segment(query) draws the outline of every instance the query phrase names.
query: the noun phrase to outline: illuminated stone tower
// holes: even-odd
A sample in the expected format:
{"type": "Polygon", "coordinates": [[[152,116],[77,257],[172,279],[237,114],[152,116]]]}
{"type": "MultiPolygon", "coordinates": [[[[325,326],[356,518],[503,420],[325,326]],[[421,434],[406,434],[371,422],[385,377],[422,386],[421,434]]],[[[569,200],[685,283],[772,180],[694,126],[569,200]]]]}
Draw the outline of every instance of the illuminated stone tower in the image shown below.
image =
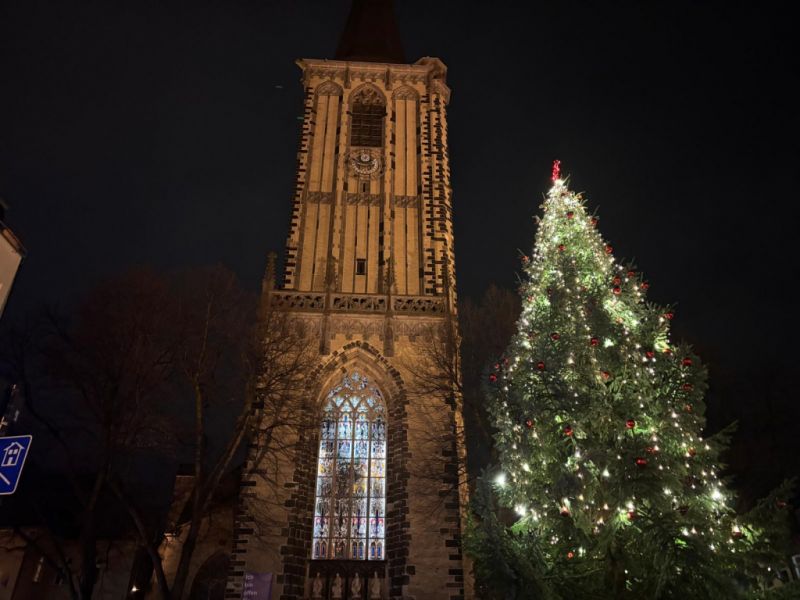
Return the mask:
{"type": "Polygon", "coordinates": [[[455,277],[446,109],[450,96],[444,63],[428,56],[410,64],[404,59],[390,1],[355,0],[335,59],[301,59],[304,113],[282,286],[265,286],[269,305],[303,322],[313,336],[319,364],[308,373],[305,404],[308,426],[293,434],[289,458],[272,465],[252,465],[254,472],[244,476],[227,597],[241,598],[245,580],[260,581],[273,577],[273,599],[335,598],[340,583],[343,598],[353,598],[361,582],[360,598],[447,599],[472,597],[471,580],[462,556],[461,536],[466,498],[461,400],[456,391],[457,359],[452,354],[449,373],[438,349],[452,348],[455,337],[455,277]],[[424,370],[427,387],[417,384],[424,370]]]}

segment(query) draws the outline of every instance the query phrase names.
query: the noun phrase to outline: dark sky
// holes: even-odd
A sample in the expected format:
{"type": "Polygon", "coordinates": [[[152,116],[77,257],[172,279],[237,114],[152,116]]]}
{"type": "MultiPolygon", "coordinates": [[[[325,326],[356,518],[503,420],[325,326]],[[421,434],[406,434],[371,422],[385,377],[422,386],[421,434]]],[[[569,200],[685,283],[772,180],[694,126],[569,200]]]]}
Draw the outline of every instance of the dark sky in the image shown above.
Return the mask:
{"type": "MultiPolygon", "coordinates": [[[[442,2],[397,0],[397,15],[409,60],[430,54],[444,59],[453,93],[449,114],[450,150],[454,194],[458,284],[461,295],[478,296],[490,282],[514,286],[519,249],[529,252],[535,230],[532,218],[547,187],[551,161],[559,158],[575,189],[585,191],[618,258],[633,258],[650,280],[651,299],[677,305],[674,337],[692,342],[711,368],[710,415],[715,426],[739,417],[745,422],[740,454],[758,454],[777,471],[790,469],[782,460],[800,431],[797,395],[791,380],[798,335],[796,227],[798,223],[798,41],[788,7],[772,2],[442,2]]],[[[0,194],[11,206],[6,219],[29,249],[6,313],[10,319],[43,302],[70,304],[100,278],[139,263],[168,268],[221,261],[233,268],[250,287],[257,287],[269,249],[281,250],[287,231],[301,112],[301,89],[295,57],[332,57],[350,4],[345,0],[291,0],[255,2],[27,2],[0,4],[0,194]]]]}

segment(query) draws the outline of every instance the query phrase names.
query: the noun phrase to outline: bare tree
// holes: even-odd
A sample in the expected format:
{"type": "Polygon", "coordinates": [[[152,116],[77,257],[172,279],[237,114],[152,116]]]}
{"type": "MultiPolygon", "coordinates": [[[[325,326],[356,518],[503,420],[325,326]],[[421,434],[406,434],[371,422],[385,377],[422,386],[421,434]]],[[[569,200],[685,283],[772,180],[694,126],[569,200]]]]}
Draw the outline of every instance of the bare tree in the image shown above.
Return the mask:
{"type": "Polygon", "coordinates": [[[191,415],[187,433],[193,473],[181,536],[182,543],[175,573],[170,582],[158,549],[162,537],[154,533],[122,481],[111,480],[109,484],[130,515],[137,529],[140,544],[145,548],[153,564],[157,584],[162,598],[182,599],[188,592],[192,560],[204,522],[209,516],[224,475],[229,472],[245,441],[259,439],[257,462],[264,462],[283,442],[283,436],[273,435],[278,428],[290,426],[298,419],[295,402],[311,363],[314,347],[301,324],[286,313],[270,310],[268,304],[257,308],[251,297],[241,291],[234,275],[219,267],[187,273],[175,287],[177,303],[174,326],[178,332],[176,344],[172,351],[173,379],[176,402],[183,403],[178,412],[191,415]],[[220,428],[221,417],[226,417],[228,425],[220,428]]]}
{"type": "MultiPolygon", "coordinates": [[[[22,336],[6,362],[15,368],[15,380],[23,382],[29,410],[63,450],[60,469],[68,475],[81,506],[79,517],[81,560],[75,573],[69,572],[70,583],[75,582],[76,598],[89,598],[97,581],[97,520],[111,493],[131,518],[139,544],[149,553],[161,597],[181,599],[188,593],[190,567],[204,519],[208,517],[225,474],[230,472],[246,439],[259,438],[258,464],[284,450],[285,438],[276,431],[299,423],[296,402],[314,356],[314,345],[299,322],[284,312],[271,311],[267,303],[259,309],[252,295],[244,292],[233,274],[220,266],[180,273],[169,279],[141,270],[102,284],[89,295],[71,322],[49,317],[37,323],[36,335],[22,336]],[[190,460],[193,472],[177,568],[169,578],[158,550],[163,538],[162,523],[145,508],[131,459],[145,450],[171,462],[190,460]],[[63,435],[68,428],[74,435],[63,435]]],[[[47,559],[61,565],[57,553],[47,559]]]]}
{"type": "Polygon", "coordinates": [[[487,372],[502,356],[516,330],[516,322],[520,312],[520,300],[517,292],[490,284],[478,303],[467,298],[459,303],[459,325],[462,338],[460,346],[461,372],[463,382],[464,414],[468,449],[469,471],[474,478],[482,467],[494,459],[493,444],[493,432],[483,399],[483,388],[487,372]]]}
{"type": "MultiPolygon", "coordinates": [[[[447,405],[457,406],[463,417],[449,424],[451,428],[426,428],[418,434],[423,438],[428,438],[429,451],[425,453],[429,463],[420,475],[439,481],[447,460],[459,447],[467,449],[466,456],[458,460],[459,468],[468,470],[470,482],[492,458],[492,432],[482,399],[482,381],[487,369],[500,358],[515,330],[515,325],[519,312],[519,299],[515,293],[492,284],[485,292],[479,304],[467,299],[459,303],[457,320],[451,315],[440,323],[431,325],[415,342],[415,354],[401,361],[406,370],[415,374],[408,387],[408,394],[417,399],[416,405],[427,412],[427,421],[434,423],[441,418],[439,407],[447,405]],[[454,439],[456,448],[447,447],[454,439]]],[[[454,486],[465,473],[458,473],[452,479],[454,486]]]]}
{"type": "Polygon", "coordinates": [[[268,267],[260,308],[259,351],[260,364],[255,391],[257,412],[252,423],[250,450],[245,464],[243,479],[257,482],[261,490],[257,502],[251,498],[243,497],[245,511],[260,524],[255,535],[260,538],[263,532],[277,524],[275,517],[285,505],[285,478],[295,463],[297,452],[317,424],[309,417],[314,414],[309,405],[308,384],[310,374],[319,363],[319,341],[301,316],[272,307],[270,293],[273,287],[272,267],[268,267]]]}
{"type": "Polygon", "coordinates": [[[188,344],[181,358],[181,367],[185,382],[193,389],[195,450],[194,462],[195,482],[190,501],[190,520],[171,594],[172,598],[182,598],[186,585],[192,553],[202,520],[207,514],[222,477],[245,440],[256,434],[263,452],[274,450],[275,440],[273,433],[277,427],[286,425],[299,416],[290,408],[307,372],[313,346],[300,324],[285,313],[271,310],[268,304],[256,311],[253,306],[246,321],[237,321],[236,302],[228,305],[222,300],[230,296],[231,282],[220,273],[210,279],[211,285],[199,291],[207,301],[187,315],[193,337],[187,337],[188,344]],[[216,397],[219,402],[225,401],[226,390],[215,385],[220,368],[239,368],[241,385],[236,419],[233,427],[226,437],[227,441],[214,460],[210,460],[205,446],[206,424],[205,406],[216,397]],[[238,338],[238,365],[225,365],[220,356],[220,347],[214,344],[215,338],[227,343],[229,349],[238,338]]]}
{"type": "Polygon", "coordinates": [[[427,325],[414,340],[414,352],[400,357],[398,361],[405,371],[413,374],[406,386],[407,395],[419,416],[409,422],[409,432],[416,440],[416,460],[422,463],[415,468],[415,475],[430,482],[426,488],[430,490],[429,509],[434,512],[442,508],[448,498],[442,491],[456,491],[466,476],[464,468],[465,431],[463,419],[463,381],[461,375],[460,337],[455,316],[448,314],[443,321],[427,325]],[[447,481],[446,489],[440,489],[443,481],[447,481]]]}
{"type": "MultiPolygon", "coordinates": [[[[107,482],[123,465],[133,451],[157,438],[153,433],[158,423],[157,398],[168,378],[170,366],[162,334],[166,327],[168,291],[160,279],[148,271],[136,271],[97,287],[81,306],[69,327],[50,311],[21,331],[8,334],[13,343],[5,345],[4,365],[21,388],[27,411],[50,435],[60,450],[60,470],[68,479],[80,507],[78,518],[80,560],[75,568],[66,561],[62,542],[53,527],[48,528],[55,556],[47,556],[48,561],[59,565],[73,597],[91,598],[97,579],[97,531],[99,514],[107,482]],[[79,439],[79,443],[69,443],[64,434],[67,430],[72,440],[79,439]]],[[[42,525],[47,526],[47,515],[40,514],[42,525]]],[[[37,498],[32,501],[41,514],[37,498]]]]}

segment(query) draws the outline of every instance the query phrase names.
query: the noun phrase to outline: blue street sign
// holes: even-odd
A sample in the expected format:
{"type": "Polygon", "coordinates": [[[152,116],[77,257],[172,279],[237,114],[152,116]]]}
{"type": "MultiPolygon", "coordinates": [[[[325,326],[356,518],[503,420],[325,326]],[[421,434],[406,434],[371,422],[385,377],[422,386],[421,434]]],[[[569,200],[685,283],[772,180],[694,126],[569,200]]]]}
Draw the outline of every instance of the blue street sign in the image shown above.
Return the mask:
{"type": "Polygon", "coordinates": [[[21,436],[4,437],[0,438],[0,495],[9,495],[15,492],[19,481],[25,460],[32,441],[32,435],[25,435],[21,436]]]}

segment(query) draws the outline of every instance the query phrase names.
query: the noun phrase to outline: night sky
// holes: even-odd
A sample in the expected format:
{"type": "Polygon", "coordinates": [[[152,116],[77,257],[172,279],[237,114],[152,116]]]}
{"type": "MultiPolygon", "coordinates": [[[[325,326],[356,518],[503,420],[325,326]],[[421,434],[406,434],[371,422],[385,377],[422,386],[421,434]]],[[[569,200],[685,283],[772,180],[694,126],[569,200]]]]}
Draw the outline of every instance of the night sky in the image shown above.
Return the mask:
{"type": "MultiPolygon", "coordinates": [[[[478,297],[490,282],[515,287],[519,251],[530,252],[535,230],[533,218],[548,187],[551,161],[560,159],[574,189],[586,192],[590,209],[599,209],[600,230],[621,258],[633,259],[651,282],[650,299],[675,305],[674,338],[691,342],[710,367],[712,389],[708,401],[712,429],[739,418],[743,429],[731,460],[745,477],[770,482],[783,473],[798,471],[795,439],[800,433],[800,411],[792,378],[798,335],[796,226],[798,222],[798,41],[789,9],[778,4],[726,2],[441,2],[397,0],[396,12],[408,59],[437,55],[448,65],[450,154],[454,195],[458,289],[462,296],[478,297]]],[[[0,196],[11,206],[5,219],[29,249],[4,318],[13,319],[47,302],[69,307],[100,279],[141,263],[167,269],[221,262],[234,269],[249,288],[257,289],[269,250],[282,250],[287,231],[302,110],[300,72],[293,59],[332,57],[348,11],[349,1],[195,2],[177,6],[151,2],[27,2],[0,3],[0,196]]]]}

